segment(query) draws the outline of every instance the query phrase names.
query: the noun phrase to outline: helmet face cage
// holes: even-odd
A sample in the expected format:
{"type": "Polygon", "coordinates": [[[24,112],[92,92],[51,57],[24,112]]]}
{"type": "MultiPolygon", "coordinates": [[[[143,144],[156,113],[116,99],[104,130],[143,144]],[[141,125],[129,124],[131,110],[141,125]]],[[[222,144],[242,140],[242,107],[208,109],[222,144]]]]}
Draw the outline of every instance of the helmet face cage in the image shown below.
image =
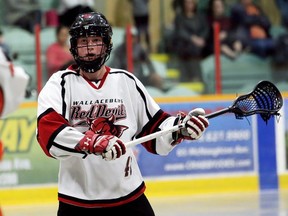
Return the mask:
{"type": "MultiPolygon", "coordinates": [[[[70,41],[71,46],[70,51],[79,67],[86,72],[93,73],[99,70],[105,62],[109,59],[112,48],[112,36],[113,32],[111,27],[104,15],[96,12],[92,12],[90,13],[80,14],[76,19],[72,25],[69,32],[71,36],[70,41]],[[97,36],[101,37],[106,48],[102,47],[101,54],[94,60],[90,61],[84,60],[79,56],[78,51],[77,42],[78,38],[85,37],[89,36],[97,36]],[[103,52],[104,49],[104,54],[103,52]]],[[[88,49],[88,44],[87,47],[88,49]]]]}

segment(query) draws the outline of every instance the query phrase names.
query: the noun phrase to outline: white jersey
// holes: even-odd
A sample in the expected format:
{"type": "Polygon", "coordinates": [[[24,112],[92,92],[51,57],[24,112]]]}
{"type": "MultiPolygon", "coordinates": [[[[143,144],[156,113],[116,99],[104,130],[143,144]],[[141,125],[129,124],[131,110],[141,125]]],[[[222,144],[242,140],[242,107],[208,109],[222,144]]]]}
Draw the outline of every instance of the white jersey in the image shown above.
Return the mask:
{"type": "MultiPolygon", "coordinates": [[[[98,133],[112,134],[120,138],[124,143],[140,137],[174,125],[175,118],[161,110],[138,79],[132,74],[127,71],[106,67],[107,72],[101,81],[92,82],[84,78],[70,66],[67,70],[54,73],[44,87],[39,95],[38,102],[38,114],[37,139],[45,153],[49,156],[60,160],[58,196],[59,200],[70,204],[85,207],[100,207],[115,206],[130,202],[140,196],[145,191],[145,185],[135,157],[132,148],[128,148],[126,154],[113,161],[106,161],[100,156],[78,152],[74,149],[78,142],[83,138],[84,134],[89,128],[98,133]]],[[[172,142],[172,135],[169,134],[142,144],[148,151],[155,154],[166,155],[173,149],[172,142]]]]}

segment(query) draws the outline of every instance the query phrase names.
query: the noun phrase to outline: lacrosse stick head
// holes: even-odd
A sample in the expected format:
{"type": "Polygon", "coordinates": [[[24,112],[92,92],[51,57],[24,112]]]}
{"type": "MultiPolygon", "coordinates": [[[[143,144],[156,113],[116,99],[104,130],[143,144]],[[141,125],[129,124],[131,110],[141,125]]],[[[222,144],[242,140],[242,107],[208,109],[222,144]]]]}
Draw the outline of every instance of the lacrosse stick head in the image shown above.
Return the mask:
{"type": "Polygon", "coordinates": [[[280,110],[283,104],[283,99],[280,92],[274,84],[268,81],[260,81],[251,92],[245,95],[239,96],[235,101],[231,107],[236,118],[240,118],[251,115],[255,114],[259,114],[266,123],[272,115],[279,115],[278,111],[280,110]]]}

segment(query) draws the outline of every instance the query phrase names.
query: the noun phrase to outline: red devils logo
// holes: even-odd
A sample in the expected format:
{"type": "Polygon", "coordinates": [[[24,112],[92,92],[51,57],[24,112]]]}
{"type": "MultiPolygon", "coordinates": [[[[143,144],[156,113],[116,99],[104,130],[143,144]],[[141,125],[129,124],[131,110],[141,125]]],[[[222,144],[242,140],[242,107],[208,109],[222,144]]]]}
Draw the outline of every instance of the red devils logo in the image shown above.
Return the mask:
{"type": "Polygon", "coordinates": [[[128,127],[123,125],[115,125],[115,116],[113,115],[108,118],[100,117],[92,120],[90,119],[88,120],[88,124],[90,127],[89,129],[96,133],[97,134],[113,135],[117,137],[121,137],[121,136],[126,129],[128,129],[128,127]]]}

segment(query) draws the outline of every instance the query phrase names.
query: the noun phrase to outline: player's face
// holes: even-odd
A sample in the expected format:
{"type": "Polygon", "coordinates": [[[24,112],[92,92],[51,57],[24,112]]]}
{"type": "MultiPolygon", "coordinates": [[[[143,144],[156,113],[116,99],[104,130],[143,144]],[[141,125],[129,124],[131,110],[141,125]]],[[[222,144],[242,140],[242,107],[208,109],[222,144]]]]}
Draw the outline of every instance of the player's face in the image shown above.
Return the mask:
{"type": "Polygon", "coordinates": [[[87,61],[92,61],[105,54],[106,51],[106,47],[101,37],[97,36],[87,36],[89,37],[84,37],[78,38],[77,42],[78,54],[81,59],[87,61]]]}

